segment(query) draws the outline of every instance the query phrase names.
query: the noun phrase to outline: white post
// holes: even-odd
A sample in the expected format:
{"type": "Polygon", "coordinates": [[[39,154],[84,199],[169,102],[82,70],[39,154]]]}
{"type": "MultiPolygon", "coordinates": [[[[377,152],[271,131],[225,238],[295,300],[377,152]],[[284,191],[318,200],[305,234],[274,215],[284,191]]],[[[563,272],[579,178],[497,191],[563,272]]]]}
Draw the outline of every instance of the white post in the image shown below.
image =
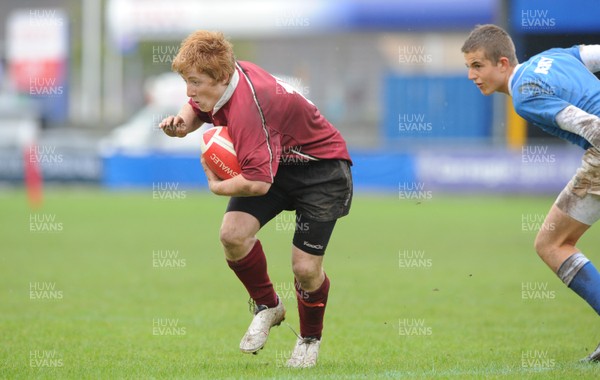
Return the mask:
{"type": "Polygon", "coordinates": [[[123,58],[121,52],[116,49],[113,43],[107,39],[104,60],[104,68],[103,115],[103,119],[108,123],[113,123],[122,121],[124,109],[123,104],[123,58]]]}
{"type": "Polygon", "coordinates": [[[83,39],[82,50],[82,67],[81,72],[82,76],[81,85],[82,85],[81,120],[92,125],[102,120],[101,107],[101,51],[102,43],[101,26],[102,12],[100,0],[83,0],[82,9],[82,35],[83,39]]]}

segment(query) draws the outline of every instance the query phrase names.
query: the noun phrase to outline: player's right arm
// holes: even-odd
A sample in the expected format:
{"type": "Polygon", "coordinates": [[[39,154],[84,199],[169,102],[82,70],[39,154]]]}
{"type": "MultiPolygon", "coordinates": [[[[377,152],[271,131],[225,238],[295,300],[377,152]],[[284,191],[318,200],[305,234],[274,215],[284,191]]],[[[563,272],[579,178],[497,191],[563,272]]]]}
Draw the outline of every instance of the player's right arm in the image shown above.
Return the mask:
{"type": "Polygon", "coordinates": [[[204,123],[195,112],[190,104],[186,102],[182,107],[178,114],[174,116],[169,116],[163,119],[159,125],[159,126],[164,132],[166,134],[171,137],[184,137],[188,134],[196,130],[204,123]]]}

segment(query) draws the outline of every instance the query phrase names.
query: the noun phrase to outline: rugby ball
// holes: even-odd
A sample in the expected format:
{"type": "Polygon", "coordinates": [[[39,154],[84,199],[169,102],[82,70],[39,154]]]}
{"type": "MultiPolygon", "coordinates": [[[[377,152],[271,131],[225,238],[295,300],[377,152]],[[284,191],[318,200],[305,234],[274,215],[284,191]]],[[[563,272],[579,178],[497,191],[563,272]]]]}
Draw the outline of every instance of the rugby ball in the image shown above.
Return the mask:
{"type": "Polygon", "coordinates": [[[227,127],[214,127],[205,131],[202,136],[201,143],[201,150],[207,166],[221,179],[228,179],[240,174],[241,170],[233,144],[230,136],[227,127]]]}

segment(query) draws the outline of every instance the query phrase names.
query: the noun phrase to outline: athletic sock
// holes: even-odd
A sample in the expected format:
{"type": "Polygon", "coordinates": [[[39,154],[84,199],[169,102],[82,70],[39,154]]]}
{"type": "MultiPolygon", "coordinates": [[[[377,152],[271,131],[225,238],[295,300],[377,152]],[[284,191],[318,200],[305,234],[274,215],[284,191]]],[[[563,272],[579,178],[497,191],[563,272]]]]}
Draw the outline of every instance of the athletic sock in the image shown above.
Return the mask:
{"type": "Polygon", "coordinates": [[[591,262],[581,253],[576,253],[568,258],[561,266],[557,272],[558,275],[564,283],[583,299],[600,315],[600,274],[591,262]]]}
{"type": "Polygon", "coordinates": [[[238,261],[233,261],[227,260],[228,265],[235,273],[247,290],[251,298],[255,301],[257,305],[265,305],[270,308],[276,307],[278,303],[278,298],[275,292],[267,272],[267,261],[261,244],[258,239],[255,244],[246,257],[238,261]]]}
{"type": "Polygon", "coordinates": [[[300,334],[303,338],[310,337],[314,337],[320,339],[322,335],[324,315],[327,301],[330,284],[328,277],[325,275],[324,281],[318,289],[312,292],[307,292],[301,289],[299,282],[295,278],[295,285],[297,298],[300,323],[300,334]]]}

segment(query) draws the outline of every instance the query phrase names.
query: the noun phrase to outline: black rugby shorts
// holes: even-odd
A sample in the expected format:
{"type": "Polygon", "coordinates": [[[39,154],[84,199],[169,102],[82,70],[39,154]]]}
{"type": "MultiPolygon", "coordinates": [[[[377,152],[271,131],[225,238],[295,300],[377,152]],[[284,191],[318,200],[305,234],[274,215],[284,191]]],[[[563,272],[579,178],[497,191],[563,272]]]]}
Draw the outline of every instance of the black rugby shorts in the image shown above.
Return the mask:
{"type": "Polygon", "coordinates": [[[350,209],[353,192],[352,176],[349,162],[344,160],[318,160],[284,165],[280,164],[273,183],[268,193],[262,196],[246,197],[231,197],[226,211],[239,211],[249,213],[257,219],[262,227],[284,210],[296,210],[294,237],[294,245],[306,252],[318,255],[323,255],[337,219],[348,214],[350,209]]]}

